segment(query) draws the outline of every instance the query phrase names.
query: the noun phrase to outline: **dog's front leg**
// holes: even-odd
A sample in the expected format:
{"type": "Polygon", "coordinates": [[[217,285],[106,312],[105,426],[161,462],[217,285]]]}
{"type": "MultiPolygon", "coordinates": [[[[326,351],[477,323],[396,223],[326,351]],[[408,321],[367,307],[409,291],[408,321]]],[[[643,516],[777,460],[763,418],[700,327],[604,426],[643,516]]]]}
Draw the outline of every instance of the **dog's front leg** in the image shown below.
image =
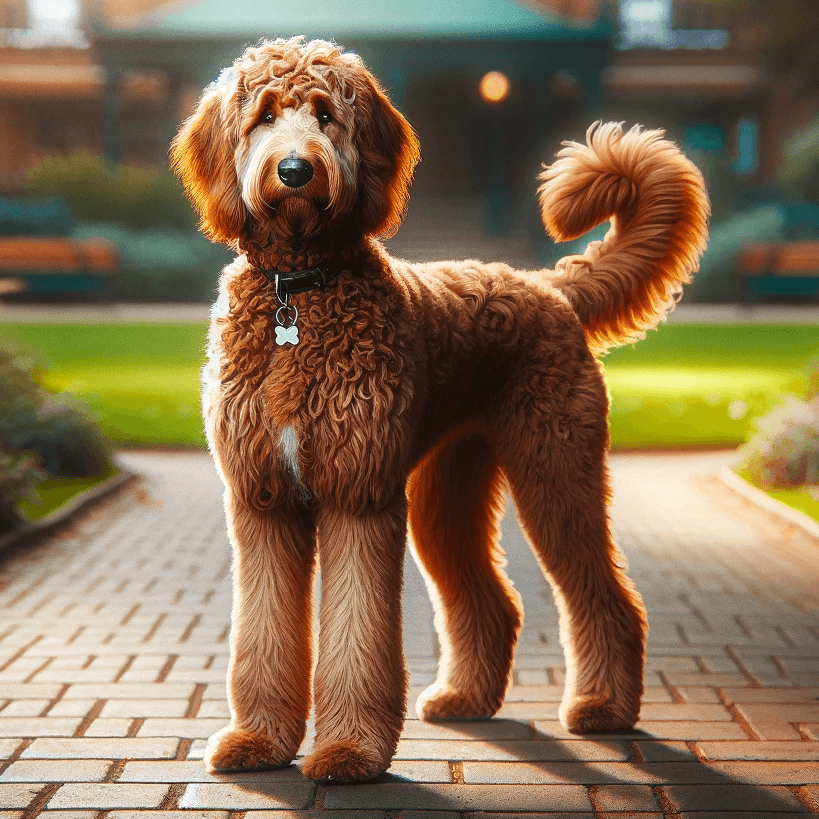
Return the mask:
{"type": "Polygon", "coordinates": [[[358,514],[326,509],[318,514],[319,551],[322,579],[319,655],[315,676],[316,736],[314,750],[304,763],[304,772],[308,777],[346,782],[371,779],[388,768],[396,748],[406,709],[407,678],[402,645],[401,596],[406,533],[406,502],[402,493],[385,509],[358,514]]]}
{"type": "Polygon", "coordinates": [[[310,516],[304,511],[278,509],[272,512],[260,512],[245,505],[227,490],[226,509],[230,536],[234,549],[234,598],[231,632],[231,657],[228,672],[228,696],[232,717],[231,724],[210,738],[204,758],[210,767],[217,770],[243,770],[285,766],[293,760],[303,739],[310,706],[312,591],[315,557],[315,530],[310,516]]]}

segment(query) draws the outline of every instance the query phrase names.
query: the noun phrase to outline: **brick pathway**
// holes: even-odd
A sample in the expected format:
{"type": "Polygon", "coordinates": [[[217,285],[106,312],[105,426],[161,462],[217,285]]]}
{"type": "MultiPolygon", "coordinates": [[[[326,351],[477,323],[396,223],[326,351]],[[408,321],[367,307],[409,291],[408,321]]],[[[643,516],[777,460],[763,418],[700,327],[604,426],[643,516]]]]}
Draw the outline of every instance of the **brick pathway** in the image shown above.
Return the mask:
{"type": "MultiPolygon", "coordinates": [[[[24,819],[42,814],[53,819],[250,816],[257,811],[279,811],[276,817],[361,815],[369,819],[469,815],[560,817],[787,817],[819,812],[819,542],[780,524],[726,488],[713,477],[730,455],[614,456],[615,530],[649,610],[651,629],[645,703],[639,732],[579,739],[565,733],[555,718],[564,674],[551,596],[510,514],[503,525],[510,574],[523,593],[528,615],[517,657],[514,685],[499,717],[489,722],[432,727],[409,718],[391,772],[374,785],[318,786],[300,776],[299,768],[248,776],[209,776],[200,762],[205,738],[227,721],[224,684],[230,599],[229,562],[217,478],[205,454],[126,454],[124,461],[144,478],[55,536],[0,560],[0,759],[0,816],[24,819]]],[[[433,679],[436,651],[431,610],[417,569],[407,562],[405,643],[415,692],[433,679]]]]}

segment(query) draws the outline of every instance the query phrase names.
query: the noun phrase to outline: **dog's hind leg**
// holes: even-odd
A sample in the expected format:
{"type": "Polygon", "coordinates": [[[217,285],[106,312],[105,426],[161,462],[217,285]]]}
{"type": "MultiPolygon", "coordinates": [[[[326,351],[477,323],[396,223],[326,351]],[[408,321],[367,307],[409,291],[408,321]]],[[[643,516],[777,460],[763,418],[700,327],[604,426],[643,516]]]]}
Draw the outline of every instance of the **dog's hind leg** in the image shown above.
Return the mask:
{"type": "Polygon", "coordinates": [[[622,567],[624,562],[612,539],[607,512],[609,493],[605,460],[607,442],[605,390],[597,368],[591,361],[587,367],[567,368],[561,385],[547,385],[529,401],[506,407],[503,427],[497,430],[498,449],[523,529],[553,588],[560,617],[560,634],[566,658],[567,676],[559,717],[566,728],[578,734],[629,729],[638,720],[642,690],[646,619],[642,600],[622,567]]]}
{"type": "Polygon", "coordinates": [[[401,601],[406,534],[406,502],[402,491],[386,507],[358,512],[329,508],[320,508],[317,519],[321,573],[321,596],[319,652],[314,684],[316,731],[313,752],[304,760],[303,773],[314,779],[347,782],[371,779],[387,769],[395,752],[406,710],[407,677],[403,655],[401,601]]]}
{"type": "Polygon", "coordinates": [[[415,707],[420,718],[430,721],[492,717],[500,707],[510,679],[515,645],[522,622],[521,599],[504,572],[504,553],[499,544],[498,521],[504,510],[504,481],[485,437],[474,433],[446,443],[425,458],[412,475],[408,487],[411,548],[425,578],[435,609],[435,623],[442,651],[436,683],[421,694],[415,707]]]}
{"type": "Polygon", "coordinates": [[[312,634],[312,589],[315,560],[315,536],[312,521],[306,512],[261,512],[248,508],[227,491],[226,508],[229,530],[234,549],[234,602],[231,630],[231,654],[228,672],[228,698],[232,717],[230,725],[210,738],[205,756],[207,764],[215,770],[243,770],[284,766],[293,760],[303,739],[310,706],[310,681],[312,634]]]}

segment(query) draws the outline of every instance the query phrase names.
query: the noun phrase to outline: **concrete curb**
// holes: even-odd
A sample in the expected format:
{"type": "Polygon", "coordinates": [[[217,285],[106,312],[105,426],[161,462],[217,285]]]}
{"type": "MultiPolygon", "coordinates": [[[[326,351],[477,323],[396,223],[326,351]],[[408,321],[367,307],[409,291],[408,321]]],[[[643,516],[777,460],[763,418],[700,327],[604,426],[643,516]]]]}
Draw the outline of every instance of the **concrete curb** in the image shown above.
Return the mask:
{"type": "Polygon", "coordinates": [[[75,496],[64,505],[42,519],[25,524],[0,538],[0,556],[9,549],[21,545],[64,526],[82,512],[103,499],[119,490],[137,478],[136,474],[119,467],[119,472],[102,482],[75,496]]]}
{"type": "Polygon", "coordinates": [[[761,508],[781,521],[787,524],[799,527],[809,536],[819,541],[819,523],[807,515],[771,497],[761,490],[751,485],[729,468],[725,467],[716,476],[730,489],[761,508]]]}

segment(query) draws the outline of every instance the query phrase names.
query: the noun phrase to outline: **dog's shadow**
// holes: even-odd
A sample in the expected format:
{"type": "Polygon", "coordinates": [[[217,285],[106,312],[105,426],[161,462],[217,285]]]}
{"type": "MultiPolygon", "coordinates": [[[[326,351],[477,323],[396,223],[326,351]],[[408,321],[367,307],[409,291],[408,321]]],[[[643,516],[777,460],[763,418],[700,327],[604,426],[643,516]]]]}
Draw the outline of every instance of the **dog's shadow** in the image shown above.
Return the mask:
{"type": "Polygon", "coordinates": [[[634,811],[659,813],[693,811],[762,811],[794,815],[806,812],[806,806],[785,786],[755,784],[720,770],[720,763],[697,756],[691,743],[670,742],[641,730],[568,739],[540,731],[531,723],[505,719],[487,721],[446,723],[438,737],[434,728],[425,733],[420,752],[410,756],[400,749],[391,769],[370,782],[351,784],[313,782],[303,777],[298,763],[281,770],[218,777],[248,794],[248,806],[260,797],[290,809],[362,810],[427,810],[471,813],[485,811],[634,811]],[[456,758],[443,759],[438,741],[458,739],[456,758]]]}

